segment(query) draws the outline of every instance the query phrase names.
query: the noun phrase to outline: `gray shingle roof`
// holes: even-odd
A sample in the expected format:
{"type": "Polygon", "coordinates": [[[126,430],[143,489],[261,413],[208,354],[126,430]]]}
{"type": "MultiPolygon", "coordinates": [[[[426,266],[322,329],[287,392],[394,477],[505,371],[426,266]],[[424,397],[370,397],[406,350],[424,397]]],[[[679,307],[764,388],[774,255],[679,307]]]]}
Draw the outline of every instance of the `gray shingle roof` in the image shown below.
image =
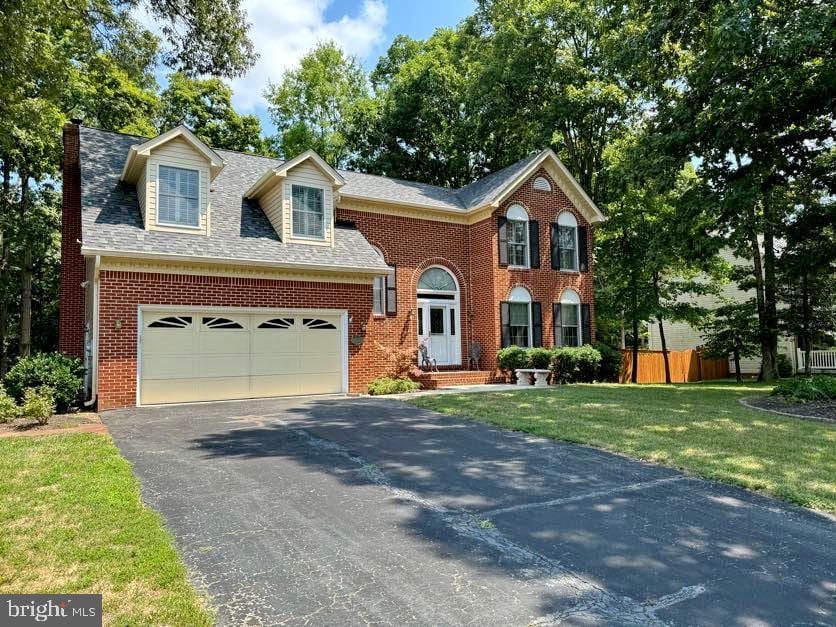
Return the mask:
{"type": "MultiPolygon", "coordinates": [[[[282,242],[256,201],[244,200],[244,194],[265,172],[283,163],[276,159],[218,149],[215,151],[225,160],[225,167],[213,182],[210,197],[212,212],[211,236],[205,236],[145,230],[134,186],[120,183],[121,171],[131,145],[146,142],[146,138],[80,127],[81,159],[83,244],[88,249],[146,253],[166,253],[174,255],[272,263],[305,264],[375,269],[387,268],[379,256],[359,231],[348,229],[335,229],[335,247],[282,242]]],[[[536,153],[457,190],[438,186],[349,171],[340,171],[346,182],[340,190],[341,194],[463,212],[489,203],[543,153],[536,153]]]]}
{"type": "Polygon", "coordinates": [[[134,185],[122,184],[119,179],[129,148],[145,139],[84,127],[80,127],[82,208],[82,239],[84,247],[90,249],[145,253],[159,253],[193,257],[216,258],[253,262],[301,264],[386,270],[387,266],[358,230],[335,228],[334,247],[283,243],[256,201],[243,200],[243,194],[266,170],[280,164],[278,160],[222,150],[215,151],[225,160],[225,167],[213,182],[210,197],[212,212],[211,236],[205,236],[144,230],[134,185]]]}

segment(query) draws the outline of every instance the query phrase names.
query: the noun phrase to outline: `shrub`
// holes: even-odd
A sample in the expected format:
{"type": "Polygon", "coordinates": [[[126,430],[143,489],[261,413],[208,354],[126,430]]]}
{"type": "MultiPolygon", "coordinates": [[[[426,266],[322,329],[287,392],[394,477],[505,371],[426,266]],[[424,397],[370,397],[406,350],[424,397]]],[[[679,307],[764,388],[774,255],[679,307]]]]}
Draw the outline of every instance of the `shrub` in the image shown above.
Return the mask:
{"type": "Polygon", "coordinates": [[[404,377],[397,378],[393,377],[383,376],[377,378],[368,384],[368,391],[370,395],[380,395],[395,394],[415,391],[421,387],[420,383],[404,377]]]}
{"type": "Polygon", "coordinates": [[[54,392],[54,398],[59,411],[65,411],[77,401],[83,382],[82,376],[84,370],[80,360],[57,353],[43,353],[20,359],[7,374],[4,381],[6,387],[10,394],[19,402],[23,399],[25,390],[29,388],[37,388],[44,385],[49,386],[54,392]]]}
{"type": "Polygon", "coordinates": [[[804,403],[814,401],[820,401],[832,399],[836,399],[836,378],[823,375],[823,376],[790,378],[779,382],[772,390],[771,395],[781,396],[791,401],[804,403]]]}
{"type": "Polygon", "coordinates": [[[527,367],[527,350],[517,346],[510,346],[497,351],[497,361],[500,369],[508,373],[513,374],[516,369],[527,367]]]}
{"type": "Polygon", "coordinates": [[[0,423],[5,423],[16,418],[20,415],[20,411],[14,400],[1,385],[0,388],[0,423]]]}
{"type": "Polygon", "coordinates": [[[791,362],[787,355],[780,352],[777,357],[777,369],[779,377],[783,378],[787,378],[793,376],[793,367],[791,362]]]}
{"type": "Polygon", "coordinates": [[[601,359],[601,353],[590,345],[579,347],[568,347],[555,349],[550,365],[553,381],[557,383],[568,383],[583,382],[590,383],[594,381],[599,370],[601,359]]]}
{"type": "Polygon", "coordinates": [[[615,382],[619,382],[622,368],[622,356],[621,351],[602,342],[597,342],[594,346],[597,351],[601,354],[601,360],[596,378],[598,381],[615,382]]]}
{"type": "Polygon", "coordinates": [[[535,348],[528,349],[527,356],[526,367],[536,369],[549,369],[553,353],[552,349],[537,347],[535,348]]]}
{"type": "Polygon", "coordinates": [[[43,385],[37,388],[27,388],[24,393],[24,398],[21,412],[24,417],[35,419],[40,425],[46,425],[56,410],[54,391],[48,386],[43,385]]]}

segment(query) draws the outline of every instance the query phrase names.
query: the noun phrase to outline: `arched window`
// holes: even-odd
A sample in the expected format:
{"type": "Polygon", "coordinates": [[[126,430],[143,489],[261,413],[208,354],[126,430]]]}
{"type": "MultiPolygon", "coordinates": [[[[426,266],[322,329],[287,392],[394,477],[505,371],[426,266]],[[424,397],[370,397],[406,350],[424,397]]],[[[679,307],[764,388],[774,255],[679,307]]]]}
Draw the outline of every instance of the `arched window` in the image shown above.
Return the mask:
{"type": "Polygon", "coordinates": [[[584,340],[589,338],[583,338],[581,319],[581,302],[578,293],[570,289],[562,291],[559,303],[555,303],[554,313],[555,317],[555,332],[556,344],[563,346],[581,346],[584,340]]]}
{"type": "MultiPolygon", "coordinates": [[[[379,275],[374,278],[373,289],[373,313],[377,315],[386,315],[386,287],[387,275],[379,275]]],[[[373,247],[380,257],[385,261],[385,258],[381,250],[375,246],[373,247]]]]}
{"type": "Polygon", "coordinates": [[[506,212],[507,224],[508,265],[514,267],[527,268],[529,264],[528,245],[529,247],[529,216],[525,209],[519,204],[512,204],[506,212]]]}
{"type": "Polygon", "coordinates": [[[530,292],[525,287],[517,286],[510,291],[508,298],[508,345],[514,345],[522,347],[528,347],[532,345],[532,325],[531,304],[532,300],[530,292]]]}
{"type": "Polygon", "coordinates": [[[559,270],[578,271],[578,243],[577,239],[578,229],[577,221],[574,215],[569,212],[563,212],[558,217],[558,240],[559,270]]]}
{"type": "Polygon", "coordinates": [[[418,291],[441,292],[457,292],[458,288],[455,280],[452,275],[441,267],[431,267],[423,272],[418,282],[418,291]]]}
{"type": "Polygon", "coordinates": [[[549,182],[545,177],[540,176],[535,178],[533,184],[533,189],[540,191],[551,192],[552,190],[551,184],[549,182]]]}

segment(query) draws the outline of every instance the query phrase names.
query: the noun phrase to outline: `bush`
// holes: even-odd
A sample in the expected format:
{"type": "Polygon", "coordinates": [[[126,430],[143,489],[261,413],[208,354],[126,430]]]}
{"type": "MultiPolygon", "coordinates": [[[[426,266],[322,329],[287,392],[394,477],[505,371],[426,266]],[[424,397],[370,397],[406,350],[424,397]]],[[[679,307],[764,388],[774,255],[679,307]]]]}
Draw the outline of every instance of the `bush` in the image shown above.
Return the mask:
{"type": "Polygon", "coordinates": [[[516,369],[526,368],[528,361],[527,350],[517,346],[510,346],[497,351],[497,361],[500,369],[508,373],[513,374],[516,369]]]}
{"type": "Polygon", "coordinates": [[[781,396],[791,401],[804,403],[809,402],[836,399],[836,378],[824,375],[810,377],[800,377],[790,378],[779,382],[773,389],[771,395],[781,396]]]}
{"type": "Polygon", "coordinates": [[[383,376],[374,380],[368,384],[368,391],[370,395],[381,395],[396,394],[415,391],[421,387],[421,384],[410,379],[406,378],[398,378],[383,376]]]}
{"type": "Polygon", "coordinates": [[[526,367],[536,369],[549,369],[553,353],[552,349],[536,347],[527,350],[527,354],[526,367]]]}
{"type": "Polygon", "coordinates": [[[46,425],[54,413],[56,408],[54,391],[48,386],[43,385],[37,388],[27,388],[24,393],[24,397],[21,414],[25,417],[34,419],[41,425],[46,425]]]}
{"type": "Polygon", "coordinates": [[[602,342],[598,342],[593,346],[601,355],[601,360],[596,378],[598,381],[613,382],[619,382],[622,369],[622,356],[621,351],[602,342]]]}
{"type": "Polygon", "coordinates": [[[20,416],[20,411],[14,400],[1,385],[0,387],[0,423],[6,423],[20,416]]]}
{"type": "Polygon", "coordinates": [[[791,362],[787,355],[780,352],[777,357],[777,368],[778,374],[780,378],[787,378],[793,376],[793,367],[791,362]]]}
{"type": "Polygon", "coordinates": [[[601,353],[590,345],[579,347],[568,347],[555,349],[550,366],[553,382],[558,383],[570,383],[581,382],[590,383],[594,381],[598,373],[601,360],[601,353]]]}
{"type": "Polygon", "coordinates": [[[57,353],[42,353],[21,359],[7,374],[4,381],[7,390],[18,402],[22,401],[26,388],[37,388],[44,385],[49,386],[54,392],[54,396],[58,411],[64,412],[77,401],[82,386],[84,370],[80,360],[57,353]]]}

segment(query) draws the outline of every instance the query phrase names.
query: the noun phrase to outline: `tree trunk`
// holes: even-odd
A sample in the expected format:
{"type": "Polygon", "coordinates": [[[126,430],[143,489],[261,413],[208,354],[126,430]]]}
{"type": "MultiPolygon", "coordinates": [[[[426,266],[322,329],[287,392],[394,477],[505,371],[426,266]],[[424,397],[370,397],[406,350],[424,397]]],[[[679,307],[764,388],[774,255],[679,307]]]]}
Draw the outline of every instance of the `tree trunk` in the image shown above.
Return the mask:
{"type": "Polygon", "coordinates": [[[742,377],[740,367],[740,350],[736,347],[733,352],[733,357],[735,368],[736,379],[739,384],[742,380],[742,377]]]}
{"type": "Polygon", "coordinates": [[[761,377],[762,381],[772,381],[778,378],[777,362],[778,326],[774,240],[774,227],[770,200],[768,196],[764,199],[763,208],[764,219],[763,236],[763,266],[764,316],[761,326],[761,354],[762,358],[761,377]]]}
{"type": "Polygon", "coordinates": [[[669,357],[667,349],[666,339],[664,331],[663,320],[660,316],[657,320],[658,320],[660,339],[662,347],[664,367],[665,371],[665,380],[666,384],[671,384],[671,379],[669,357]]]}
{"type": "Polygon", "coordinates": [[[631,383],[637,384],[638,368],[638,363],[639,359],[638,355],[639,349],[639,340],[638,336],[639,328],[639,324],[638,320],[634,319],[632,324],[633,332],[632,361],[631,383]]]}
{"type": "Polygon", "coordinates": [[[31,352],[31,316],[33,272],[33,257],[28,233],[29,211],[29,174],[21,171],[20,227],[23,233],[23,257],[21,273],[20,331],[19,342],[19,357],[23,358],[29,356],[31,352]]]}
{"type": "MultiPolygon", "coordinates": [[[[9,216],[11,185],[11,167],[6,157],[2,157],[2,186],[0,202],[0,286],[6,286],[11,247],[11,238],[6,232],[9,216]]],[[[8,323],[8,295],[4,292],[0,297],[0,378],[8,372],[9,356],[6,347],[6,338],[8,323]]]]}

